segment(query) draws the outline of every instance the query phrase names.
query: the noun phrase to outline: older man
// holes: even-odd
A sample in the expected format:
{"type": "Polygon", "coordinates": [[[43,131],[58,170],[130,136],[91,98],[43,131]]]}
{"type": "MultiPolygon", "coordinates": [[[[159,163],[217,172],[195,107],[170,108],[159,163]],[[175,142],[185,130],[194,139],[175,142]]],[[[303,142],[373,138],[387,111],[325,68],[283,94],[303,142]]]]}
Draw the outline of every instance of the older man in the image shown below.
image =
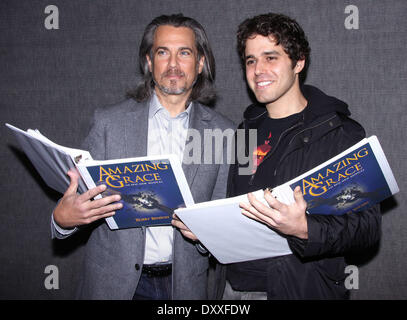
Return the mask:
{"type": "MultiPolygon", "coordinates": [[[[203,130],[218,129],[224,130],[234,127],[232,122],[206,106],[213,103],[216,96],[213,89],[215,73],[214,58],[204,30],[196,20],[180,15],[158,16],[146,27],[139,50],[139,62],[145,79],[138,88],[130,93],[131,99],[117,105],[96,111],[93,125],[84,145],[96,159],[109,159],[174,153],[182,160],[189,129],[195,129],[203,135],[203,130]]],[[[81,299],[207,299],[207,281],[208,257],[194,235],[179,220],[173,219],[173,226],[148,227],[111,231],[105,223],[100,223],[92,233],[86,247],[85,263],[78,294],[81,299]]],[[[95,196],[103,192],[106,186],[99,186],[81,195],[76,195],[78,175],[70,171],[71,184],[54,211],[52,225],[54,237],[63,238],[80,229],[81,225],[92,223],[113,215],[120,207],[118,195],[92,201],[95,196]]],[[[224,164],[207,164],[191,163],[182,166],[195,201],[200,202],[225,197],[228,166],[224,164]]]]}

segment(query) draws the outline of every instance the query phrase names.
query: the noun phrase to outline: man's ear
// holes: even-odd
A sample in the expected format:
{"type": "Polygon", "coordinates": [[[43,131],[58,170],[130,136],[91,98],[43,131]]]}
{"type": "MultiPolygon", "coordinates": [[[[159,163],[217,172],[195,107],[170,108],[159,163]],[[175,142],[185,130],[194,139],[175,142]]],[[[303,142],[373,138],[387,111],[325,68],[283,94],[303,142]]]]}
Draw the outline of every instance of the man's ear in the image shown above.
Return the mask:
{"type": "Polygon", "coordinates": [[[199,65],[198,72],[200,75],[202,71],[205,63],[205,56],[202,56],[199,61],[199,65]]]}
{"type": "Polygon", "coordinates": [[[304,69],[305,63],[305,59],[302,59],[297,61],[295,66],[294,67],[294,72],[298,74],[304,69]]]}
{"type": "Polygon", "coordinates": [[[147,58],[148,67],[151,74],[152,72],[152,62],[148,54],[146,54],[146,60],[147,58]]]}

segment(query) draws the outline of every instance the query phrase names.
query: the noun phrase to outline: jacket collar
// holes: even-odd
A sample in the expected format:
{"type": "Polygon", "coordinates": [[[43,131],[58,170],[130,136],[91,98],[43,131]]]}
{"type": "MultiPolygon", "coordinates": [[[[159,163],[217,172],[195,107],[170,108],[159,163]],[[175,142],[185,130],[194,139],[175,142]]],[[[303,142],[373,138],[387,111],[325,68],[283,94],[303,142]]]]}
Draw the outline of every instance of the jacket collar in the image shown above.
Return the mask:
{"type": "MultiPolygon", "coordinates": [[[[304,110],[304,114],[303,121],[305,125],[312,123],[314,120],[319,118],[324,115],[337,113],[348,117],[350,114],[348,107],[346,103],[334,97],[327,95],[317,88],[309,85],[301,85],[301,90],[308,103],[307,107],[304,110]]],[[[247,108],[244,113],[244,118],[246,123],[245,126],[251,128],[256,127],[264,118],[268,116],[266,107],[262,104],[254,103],[247,108]]]]}

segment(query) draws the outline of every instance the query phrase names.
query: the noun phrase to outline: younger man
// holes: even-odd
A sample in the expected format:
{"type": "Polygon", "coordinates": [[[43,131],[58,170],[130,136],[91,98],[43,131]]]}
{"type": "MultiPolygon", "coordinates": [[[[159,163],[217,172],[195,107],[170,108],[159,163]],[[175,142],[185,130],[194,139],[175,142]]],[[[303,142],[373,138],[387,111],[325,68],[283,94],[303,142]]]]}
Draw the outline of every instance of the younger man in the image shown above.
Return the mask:
{"type": "MultiPolygon", "coordinates": [[[[258,102],[248,107],[244,114],[245,119],[240,127],[246,129],[257,129],[258,142],[257,149],[253,150],[254,162],[251,175],[238,175],[239,167],[246,164],[237,164],[231,167],[228,185],[228,196],[235,196],[263,188],[277,186],[309,170],[341,152],[365,137],[365,131],[358,123],[351,119],[347,104],[322,92],[315,87],[302,85],[309,62],[310,49],[305,34],[296,21],[283,15],[270,13],[257,16],[243,22],[239,27],[237,35],[238,49],[244,68],[248,85],[258,102]]],[[[349,295],[344,285],[345,254],[354,251],[362,251],[379,241],[381,226],[381,216],[377,206],[363,212],[339,216],[318,214],[306,215],[306,204],[299,188],[294,191],[295,204],[287,206],[275,199],[266,190],[265,197],[270,207],[261,204],[253,195],[249,195],[250,205],[240,204],[244,214],[268,225],[281,235],[281,241],[288,241],[292,254],[272,258],[227,265],[227,285],[224,298],[229,299],[246,297],[251,298],[286,299],[343,299],[349,295]]]]}

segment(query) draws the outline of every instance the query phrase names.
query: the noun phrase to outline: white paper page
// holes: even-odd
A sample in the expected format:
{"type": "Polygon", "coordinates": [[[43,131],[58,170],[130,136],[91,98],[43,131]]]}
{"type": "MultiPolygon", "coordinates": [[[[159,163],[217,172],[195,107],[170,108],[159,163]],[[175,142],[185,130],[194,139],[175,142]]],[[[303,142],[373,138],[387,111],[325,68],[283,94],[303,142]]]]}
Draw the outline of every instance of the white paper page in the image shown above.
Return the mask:
{"type": "MultiPolygon", "coordinates": [[[[61,193],[65,192],[70,183],[69,178],[66,173],[70,168],[74,168],[75,166],[72,158],[78,156],[81,150],[75,149],[78,153],[70,154],[66,152],[56,144],[50,144],[36,136],[8,124],[6,124],[15,134],[17,139],[27,156],[30,160],[48,186],[56,190],[61,193]]],[[[84,193],[87,189],[83,181],[79,179],[79,192],[84,193]]],[[[89,153],[85,151],[85,157],[90,157],[89,153]]]]}
{"type": "Polygon", "coordinates": [[[73,161],[77,163],[81,161],[88,161],[93,160],[92,157],[89,152],[84,150],[66,147],[61,145],[59,145],[54,142],[50,140],[45,136],[41,134],[41,132],[37,129],[33,130],[31,129],[27,129],[27,134],[41,141],[45,144],[64,152],[70,155],[73,161]],[[80,161],[75,161],[76,156],[77,157],[80,156],[80,161]]]}
{"type": "Polygon", "coordinates": [[[399,192],[399,188],[394,176],[387,159],[381,146],[376,136],[371,136],[369,139],[370,145],[373,151],[380,166],[387,183],[391,192],[393,195],[399,192]]]}
{"type": "MultiPolygon", "coordinates": [[[[286,239],[280,236],[267,226],[257,221],[251,219],[243,215],[239,206],[239,200],[247,201],[246,195],[235,198],[238,201],[232,201],[226,198],[223,205],[221,201],[217,201],[218,205],[210,207],[207,205],[196,205],[189,208],[175,210],[175,212],[180,218],[197,237],[202,243],[220,262],[225,264],[252,260],[284,255],[291,254],[292,252],[289,247],[286,239]]],[[[254,195],[261,200],[263,191],[259,190],[254,195]]]]}

